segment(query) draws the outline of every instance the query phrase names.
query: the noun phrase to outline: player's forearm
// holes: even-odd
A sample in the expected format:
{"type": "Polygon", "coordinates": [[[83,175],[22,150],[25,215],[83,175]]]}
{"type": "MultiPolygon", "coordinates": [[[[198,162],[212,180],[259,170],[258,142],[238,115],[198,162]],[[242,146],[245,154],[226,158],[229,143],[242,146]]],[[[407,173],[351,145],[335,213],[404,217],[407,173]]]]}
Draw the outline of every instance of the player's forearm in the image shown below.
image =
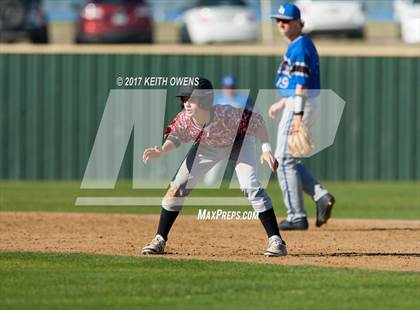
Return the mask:
{"type": "Polygon", "coordinates": [[[269,142],[267,130],[265,125],[262,126],[257,129],[256,133],[256,137],[260,139],[261,145],[262,155],[262,159],[266,160],[269,164],[271,169],[274,171],[277,169],[277,165],[274,163],[277,162],[273,159],[272,150],[271,146],[269,142]]]}
{"type": "Polygon", "coordinates": [[[300,114],[295,114],[294,116],[294,120],[297,122],[301,122],[303,118],[303,113],[298,113],[300,114]]]}
{"type": "Polygon", "coordinates": [[[268,135],[268,133],[265,125],[264,125],[260,127],[259,127],[256,132],[256,136],[260,141],[262,144],[267,143],[269,142],[268,135]]]}
{"type": "Polygon", "coordinates": [[[273,110],[278,111],[284,110],[283,109],[284,107],[286,102],[286,98],[284,96],[282,99],[277,102],[273,104],[273,110]]]}
{"type": "Polygon", "coordinates": [[[176,147],[175,143],[172,141],[167,139],[161,147],[161,155],[163,155],[175,149],[176,147]]]}
{"type": "Polygon", "coordinates": [[[298,84],[296,87],[295,91],[294,102],[294,111],[295,115],[301,119],[303,115],[306,101],[306,90],[303,85],[298,84]]]}
{"type": "Polygon", "coordinates": [[[298,95],[302,96],[306,96],[307,92],[305,87],[302,85],[298,84],[297,86],[296,84],[295,94],[298,95]]]}

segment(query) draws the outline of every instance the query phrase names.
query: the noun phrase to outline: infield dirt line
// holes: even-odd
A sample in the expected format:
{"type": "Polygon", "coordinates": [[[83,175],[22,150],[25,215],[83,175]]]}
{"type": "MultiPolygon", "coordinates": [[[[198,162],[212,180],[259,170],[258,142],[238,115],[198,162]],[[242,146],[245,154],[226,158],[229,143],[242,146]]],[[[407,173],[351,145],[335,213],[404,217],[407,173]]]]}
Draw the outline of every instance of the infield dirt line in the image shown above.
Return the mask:
{"type": "MultiPolygon", "coordinates": [[[[267,258],[261,255],[266,246],[266,236],[258,220],[221,220],[207,221],[197,220],[196,216],[180,215],[169,237],[166,258],[211,260],[296,265],[313,265],[384,270],[413,271],[420,272],[420,221],[392,220],[379,220],[331,219],[329,223],[321,228],[315,228],[313,218],[309,230],[305,232],[285,232],[281,234],[288,244],[289,256],[280,258],[267,258]]],[[[140,249],[154,237],[159,215],[100,214],[93,214],[42,212],[0,212],[0,251],[60,252],[69,253],[83,253],[140,256],[140,249]]]]}

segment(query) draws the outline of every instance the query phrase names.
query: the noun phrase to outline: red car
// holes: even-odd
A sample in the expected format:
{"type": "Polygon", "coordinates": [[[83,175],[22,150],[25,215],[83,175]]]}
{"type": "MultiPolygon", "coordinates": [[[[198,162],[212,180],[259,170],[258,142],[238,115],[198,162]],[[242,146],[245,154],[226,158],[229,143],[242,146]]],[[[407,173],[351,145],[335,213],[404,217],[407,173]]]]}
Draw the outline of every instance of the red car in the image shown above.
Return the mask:
{"type": "Polygon", "coordinates": [[[153,21],[151,9],[147,3],[143,0],[90,0],[81,8],[76,27],[76,43],[152,43],[153,39],[153,21]]]}

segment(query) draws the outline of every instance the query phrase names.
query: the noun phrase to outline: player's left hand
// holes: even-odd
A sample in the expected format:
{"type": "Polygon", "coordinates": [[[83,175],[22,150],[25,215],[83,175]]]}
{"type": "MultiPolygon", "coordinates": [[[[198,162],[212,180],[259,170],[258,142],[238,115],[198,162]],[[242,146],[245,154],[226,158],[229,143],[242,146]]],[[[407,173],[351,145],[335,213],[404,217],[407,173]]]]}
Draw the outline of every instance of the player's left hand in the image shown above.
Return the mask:
{"type": "Polygon", "coordinates": [[[269,151],[267,152],[263,152],[261,155],[260,160],[261,164],[263,164],[265,160],[266,161],[272,171],[275,172],[278,168],[278,161],[274,158],[273,154],[269,151]]]}
{"type": "Polygon", "coordinates": [[[288,144],[289,150],[293,157],[301,157],[306,156],[314,150],[315,146],[314,141],[312,137],[310,132],[303,122],[301,122],[298,127],[288,138],[288,144]]]}

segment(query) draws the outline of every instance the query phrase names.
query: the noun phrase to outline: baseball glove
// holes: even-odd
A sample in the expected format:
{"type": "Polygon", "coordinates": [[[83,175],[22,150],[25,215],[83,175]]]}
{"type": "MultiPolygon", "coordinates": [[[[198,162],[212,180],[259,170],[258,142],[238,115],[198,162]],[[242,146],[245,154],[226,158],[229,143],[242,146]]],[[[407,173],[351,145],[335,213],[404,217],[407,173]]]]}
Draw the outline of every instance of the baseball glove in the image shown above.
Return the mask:
{"type": "Polygon", "coordinates": [[[288,143],[289,149],[293,157],[303,157],[307,155],[313,151],[315,146],[313,139],[307,127],[302,123],[301,123],[295,132],[290,135],[288,139],[288,143]]]}

